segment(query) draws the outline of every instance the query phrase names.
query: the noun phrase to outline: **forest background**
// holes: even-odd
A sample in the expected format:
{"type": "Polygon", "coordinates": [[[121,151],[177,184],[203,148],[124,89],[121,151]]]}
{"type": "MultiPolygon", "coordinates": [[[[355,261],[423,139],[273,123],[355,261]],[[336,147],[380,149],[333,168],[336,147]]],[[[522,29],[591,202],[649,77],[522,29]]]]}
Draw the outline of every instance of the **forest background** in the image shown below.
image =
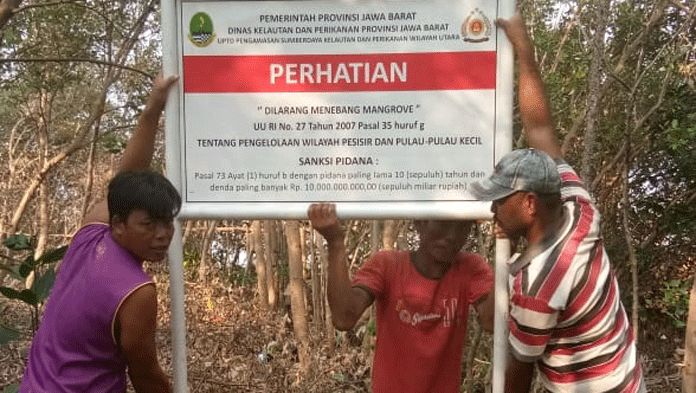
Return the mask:
{"type": "MultiPolygon", "coordinates": [[[[620,282],[624,304],[632,316],[649,391],[681,392],[695,392],[694,356],[695,312],[689,312],[696,257],[696,6],[690,0],[521,0],[518,4],[528,22],[565,155],[590,187],[602,212],[606,246],[620,282]]],[[[11,391],[21,378],[28,348],[64,246],[74,234],[86,210],[100,197],[161,66],[159,3],[155,0],[0,0],[0,238],[5,244],[0,255],[0,391],[11,391]]],[[[338,333],[332,328],[325,296],[326,252],[322,241],[304,221],[192,220],[184,222],[188,367],[190,391],[369,391],[370,361],[374,344],[374,314],[369,311],[352,332],[338,333]]],[[[397,220],[345,222],[350,268],[354,271],[377,249],[414,248],[415,237],[411,222],[397,220]]],[[[462,391],[480,392],[489,384],[491,338],[470,321],[468,350],[464,355],[462,391]]],[[[157,281],[160,303],[158,337],[159,352],[166,369],[171,371],[171,352],[167,264],[145,265],[157,281]]],[[[481,222],[467,247],[488,257],[493,247],[490,222],[481,222]]],[[[159,142],[154,167],[164,172],[163,145],[159,142]]],[[[515,147],[523,146],[519,119],[515,119],[515,147]]]]}

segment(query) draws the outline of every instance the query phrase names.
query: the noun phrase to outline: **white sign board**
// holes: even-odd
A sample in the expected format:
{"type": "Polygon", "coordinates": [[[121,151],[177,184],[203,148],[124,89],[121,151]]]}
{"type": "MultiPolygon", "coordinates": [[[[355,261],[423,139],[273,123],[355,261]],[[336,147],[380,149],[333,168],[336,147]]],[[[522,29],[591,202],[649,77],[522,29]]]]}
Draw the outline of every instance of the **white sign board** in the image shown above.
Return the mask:
{"type": "MultiPolygon", "coordinates": [[[[490,174],[496,160],[497,126],[509,124],[511,109],[499,110],[497,38],[494,23],[498,4],[488,1],[437,0],[428,2],[362,1],[347,3],[331,1],[183,1],[180,16],[181,73],[184,79],[181,118],[182,193],[186,206],[201,205],[222,212],[253,210],[253,205],[274,206],[300,206],[303,214],[308,202],[366,203],[371,206],[463,202],[472,199],[466,194],[467,184],[490,174]]],[[[511,85],[501,89],[511,94],[511,85]]]]}
{"type": "MultiPolygon", "coordinates": [[[[306,218],[307,204],[316,201],[337,201],[341,218],[490,218],[489,204],[471,200],[466,191],[469,183],[491,173],[495,162],[512,147],[512,51],[502,32],[491,25],[497,16],[511,17],[515,2],[508,0],[355,1],[202,1],[162,0],[163,66],[165,74],[179,73],[183,78],[178,97],[170,97],[166,112],[168,177],[182,193],[184,201],[180,218],[306,218]]],[[[177,222],[170,258],[171,285],[173,390],[177,393],[187,392],[186,347],[181,229],[177,222]]],[[[508,243],[499,241],[496,247],[496,304],[492,392],[503,392],[506,350],[508,243]]]]}

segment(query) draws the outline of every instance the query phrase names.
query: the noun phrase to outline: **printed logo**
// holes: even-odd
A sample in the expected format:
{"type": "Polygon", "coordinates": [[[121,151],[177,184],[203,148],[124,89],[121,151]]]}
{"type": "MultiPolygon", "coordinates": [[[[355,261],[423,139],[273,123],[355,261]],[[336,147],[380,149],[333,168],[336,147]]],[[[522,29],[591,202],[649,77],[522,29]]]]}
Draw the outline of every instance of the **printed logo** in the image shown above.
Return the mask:
{"type": "Polygon", "coordinates": [[[461,315],[457,312],[458,300],[457,298],[451,298],[448,303],[447,299],[442,300],[443,306],[445,310],[444,326],[447,327],[451,326],[453,320],[455,321],[455,325],[459,325],[461,322],[461,315]]]}
{"type": "Polygon", "coordinates": [[[412,326],[416,326],[422,322],[427,321],[436,320],[441,318],[441,315],[436,313],[425,314],[415,313],[412,315],[408,310],[404,309],[399,312],[399,317],[401,321],[412,326]]]}
{"type": "Polygon", "coordinates": [[[189,39],[196,47],[205,47],[212,43],[215,37],[212,20],[209,15],[203,12],[197,12],[191,19],[189,27],[189,39]]]}
{"type": "Polygon", "coordinates": [[[454,323],[455,327],[461,324],[461,316],[458,310],[458,298],[452,298],[450,299],[443,299],[442,302],[443,309],[442,311],[423,314],[417,312],[413,313],[404,307],[404,302],[400,299],[397,303],[396,310],[400,320],[404,323],[414,327],[423,322],[440,320],[436,323],[442,323],[443,326],[449,328],[454,323]]]}
{"type": "Polygon", "coordinates": [[[488,41],[492,31],[490,20],[477,8],[464,20],[461,29],[462,39],[467,42],[474,42],[476,43],[488,41]]]}

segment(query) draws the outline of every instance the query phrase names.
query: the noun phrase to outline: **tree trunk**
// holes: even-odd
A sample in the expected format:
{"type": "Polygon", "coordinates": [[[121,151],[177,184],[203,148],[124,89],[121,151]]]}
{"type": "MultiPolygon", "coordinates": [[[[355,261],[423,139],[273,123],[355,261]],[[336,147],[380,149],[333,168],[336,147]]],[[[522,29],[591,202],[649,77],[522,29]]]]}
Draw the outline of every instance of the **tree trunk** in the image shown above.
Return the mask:
{"type": "Polygon", "coordinates": [[[200,260],[198,276],[199,276],[199,281],[207,285],[208,283],[208,274],[210,261],[212,261],[212,258],[210,258],[210,247],[212,242],[212,238],[215,232],[216,227],[218,226],[219,220],[212,220],[207,222],[208,227],[205,233],[202,245],[202,249],[200,255],[200,260]]]}
{"type": "Polygon", "coordinates": [[[398,232],[398,220],[385,220],[384,223],[382,242],[382,248],[386,250],[393,250],[395,246],[397,238],[398,232]]]}
{"type": "Polygon", "coordinates": [[[268,297],[268,291],[266,275],[266,260],[263,246],[261,228],[261,223],[259,219],[251,222],[251,231],[250,233],[252,241],[250,242],[253,252],[249,252],[249,256],[253,253],[256,268],[258,293],[259,297],[259,301],[261,308],[266,310],[269,308],[268,297]]]}
{"type": "MultiPolygon", "coordinates": [[[[300,249],[302,273],[302,278],[304,283],[306,283],[308,279],[307,259],[306,238],[306,232],[304,226],[298,223],[300,243],[300,249]]],[[[303,291],[304,295],[304,299],[305,309],[309,309],[309,301],[307,291],[303,291]]]]}
{"type": "Polygon", "coordinates": [[[639,316],[638,287],[638,270],[636,254],[634,245],[628,216],[630,203],[629,192],[629,176],[631,160],[631,136],[628,126],[625,133],[626,140],[626,149],[625,160],[623,168],[623,189],[622,204],[621,208],[625,239],[628,252],[629,264],[631,270],[632,282],[632,301],[631,312],[633,329],[636,343],[639,341],[639,316]]]}
{"type": "MultiPolygon", "coordinates": [[[[47,243],[49,220],[48,198],[49,192],[46,182],[42,182],[39,187],[38,210],[37,223],[38,221],[38,230],[37,243],[34,257],[37,258],[44,252],[47,243]]],[[[50,108],[49,99],[42,96],[40,105],[39,138],[39,166],[42,168],[46,161],[48,153],[48,130],[50,119],[50,108]]]]}
{"type": "MultiPolygon", "coordinates": [[[[48,188],[45,181],[39,185],[38,206],[38,210],[36,218],[38,224],[37,233],[37,242],[34,251],[34,258],[38,259],[40,255],[44,252],[47,242],[49,228],[48,188]]],[[[37,118],[39,141],[39,167],[44,167],[48,153],[48,130],[50,119],[50,100],[44,93],[40,94],[37,118]]],[[[25,285],[27,289],[31,289],[36,274],[33,270],[30,275],[26,278],[25,285]]]]}
{"type": "Polygon", "coordinates": [[[335,330],[333,324],[331,311],[328,302],[328,298],[326,295],[327,291],[328,273],[328,253],[326,248],[323,243],[323,238],[320,236],[316,236],[317,246],[320,252],[320,258],[322,269],[322,286],[321,290],[322,296],[322,302],[324,310],[324,323],[326,334],[329,353],[329,356],[332,356],[335,350],[335,330]]]}
{"type": "Polygon", "coordinates": [[[252,263],[252,256],[254,251],[253,238],[251,232],[251,223],[248,223],[245,227],[244,241],[246,246],[245,252],[246,252],[245,264],[246,273],[249,274],[253,272],[256,273],[256,269],[254,263],[252,263]]]}
{"type": "Polygon", "coordinates": [[[685,339],[685,348],[684,363],[682,373],[682,385],[683,393],[696,393],[696,278],[695,276],[690,295],[688,316],[685,339]]]}
{"type": "MultiPolygon", "coordinates": [[[[25,119],[23,118],[16,122],[10,131],[6,149],[7,159],[7,168],[8,174],[7,178],[0,186],[0,192],[6,196],[10,195],[10,190],[14,187],[15,175],[19,158],[16,158],[17,150],[17,142],[21,137],[20,126],[24,123],[25,119]]],[[[4,240],[6,235],[5,227],[6,222],[5,219],[6,213],[9,209],[10,198],[7,197],[3,199],[2,214],[0,218],[0,240],[4,240]]],[[[0,282],[1,282],[5,272],[0,272],[0,282]]]]}
{"type": "Polygon", "coordinates": [[[407,234],[409,228],[408,221],[400,220],[398,227],[398,231],[396,241],[396,247],[400,250],[404,250],[408,249],[407,234]]]}
{"type": "Polygon", "coordinates": [[[94,163],[96,155],[96,147],[98,139],[100,125],[100,121],[98,121],[95,126],[92,143],[91,142],[87,160],[86,176],[84,188],[84,197],[82,206],[80,212],[81,212],[80,219],[84,218],[88,210],[92,195],[92,190],[94,179],[94,163]]]}
{"type": "Polygon", "coordinates": [[[371,254],[373,255],[379,250],[380,242],[381,244],[380,222],[379,220],[371,220],[371,227],[370,248],[371,254]]]}
{"type": "Polygon", "coordinates": [[[590,43],[591,60],[589,73],[588,110],[586,121],[586,128],[584,148],[581,167],[581,177],[588,186],[592,184],[592,170],[591,166],[595,151],[596,127],[598,123],[600,102],[603,92],[602,84],[603,74],[603,63],[605,60],[605,40],[608,12],[610,5],[609,0],[602,0],[596,2],[589,6],[591,18],[595,28],[590,43]]]}
{"type": "Polygon", "coordinates": [[[196,221],[194,220],[186,220],[186,223],[182,237],[182,244],[185,246],[192,231],[192,229],[196,221]]]}
{"type": "Polygon", "coordinates": [[[284,299],[284,288],[288,287],[289,272],[287,263],[288,259],[288,247],[285,234],[284,233],[284,226],[282,221],[274,221],[274,237],[272,253],[274,257],[275,277],[275,288],[277,289],[278,299],[277,306],[280,311],[286,306],[286,299],[284,299]]]}
{"type": "Polygon", "coordinates": [[[264,249],[265,251],[266,275],[266,281],[269,309],[276,309],[278,305],[278,291],[277,282],[275,276],[275,260],[274,245],[275,241],[274,237],[275,231],[275,222],[272,220],[265,220],[263,224],[263,237],[265,245],[264,249]]]}
{"type": "Polygon", "coordinates": [[[314,326],[318,329],[322,326],[321,322],[323,321],[323,305],[321,283],[321,274],[320,263],[315,245],[316,241],[316,234],[313,230],[311,233],[310,250],[309,254],[311,257],[311,278],[312,300],[313,320],[314,326]]]}
{"type": "Polygon", "coordinates": [[[285,221],[285,233],[287,241],[288,253],[289,275],[290,302],[294,332],[298,342],[298,352],[302,374],[308,369],[309,363],[309,336],[307,324],[307,314],[305,306],[305,302],[303,272],[301,240],[299,223],[295,220],[285,221]]]}

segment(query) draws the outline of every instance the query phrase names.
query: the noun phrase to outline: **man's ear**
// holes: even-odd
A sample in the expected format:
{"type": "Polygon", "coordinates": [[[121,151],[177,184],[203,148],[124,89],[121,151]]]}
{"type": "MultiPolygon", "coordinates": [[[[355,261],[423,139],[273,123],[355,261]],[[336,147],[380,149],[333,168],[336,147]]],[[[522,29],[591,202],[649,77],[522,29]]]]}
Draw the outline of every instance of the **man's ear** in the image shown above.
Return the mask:
{"type": "Polygon", "coordinates": [[[531,192],[525,193],[522,203],[525,213],[531,218],[537,216],[540,201],[538,197],[535,193],[531,192]]]}
{"type": "Polygon", "coordinates": [[[124,232],[125,228],[125,222],[119,215],[115,214],[110,220],[110,225],[113,235],[118,236],[122,234],[124,232]]]}

